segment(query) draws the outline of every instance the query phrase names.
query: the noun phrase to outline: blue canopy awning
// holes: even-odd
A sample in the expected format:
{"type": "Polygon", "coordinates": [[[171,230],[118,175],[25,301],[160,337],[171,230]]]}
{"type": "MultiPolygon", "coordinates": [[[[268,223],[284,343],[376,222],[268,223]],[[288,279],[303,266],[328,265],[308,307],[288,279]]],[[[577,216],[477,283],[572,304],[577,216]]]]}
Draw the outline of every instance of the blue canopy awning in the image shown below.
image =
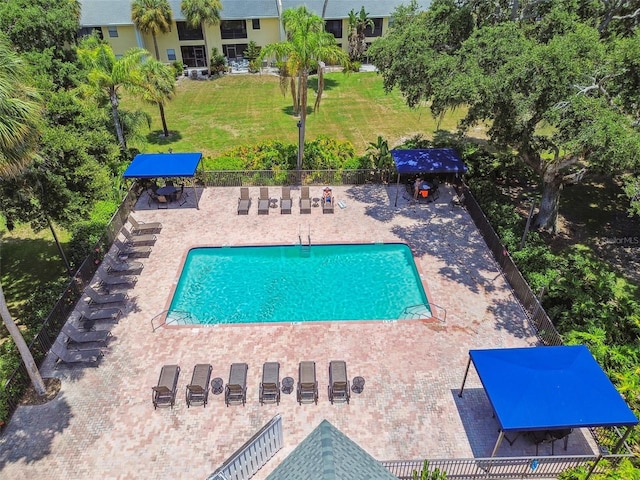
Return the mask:
{"type": "Polygon", "coordinates": [[[638,424],[638,420],[585,345],[484,350],[471,350],[469,354],[503,431],[518,431],[606,426],[630,426],[638,424]]]}
{"type": "Polygon", "coordinates": [[[202,157],[202,153],[147,153],[136,155],[129,166],[123,174],[123,178],[144,178],[193,177],[195,174],[200,161],[202,157]]]}
{"type": "Polygon", "coordinates": [[[428,173],[432,174],[443,173],[465,173],[467,168],[453,148],[434,148],[432,149],[417,149],[407,150],[395,149],[391,151],[392,156],[399,174],[413,174],[428,173]]]}
{"type": "Polygon", "coordinates": [[[496,454],[506,432],[516,432],[542,430],[557,430],[587,427],[628,427],[613,450],[615,454],[638,421],[637,418],[586,347],[582,345],[572,346],[551,346],[507,349],[471,350],[466,372],[459,395],[461,398],[471,362],[475,367],[500,426],[500,433],[491,456],[496,454]]]}

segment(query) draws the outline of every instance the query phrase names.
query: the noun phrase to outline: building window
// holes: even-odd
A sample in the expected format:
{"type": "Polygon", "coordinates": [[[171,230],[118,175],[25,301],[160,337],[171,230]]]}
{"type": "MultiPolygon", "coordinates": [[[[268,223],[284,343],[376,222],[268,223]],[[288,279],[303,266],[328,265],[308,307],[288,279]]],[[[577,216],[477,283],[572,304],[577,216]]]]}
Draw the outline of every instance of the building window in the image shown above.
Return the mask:
{"type": "Polygon", "coordinates": [[[220,26],[221,36],[222,39],[228,39],[247,38],[246,20],[225,20],[220,22],[220,26]]]}
{"type": "Polygon", "coordinates": [[[366,37],[378,37],[382,35],[382,25],[383,19],[381,18],[373,18],[372,20],[374,24],[373,29],[369,24],[366,28],[364,33],[366,37]]]}
{"type": "Polygon", "coordinates": [[[336,38],[342,38],[343,34],[342,32],[343,20],[325,20],[325,31],[332,34],[336,38]]]}
{"type": "Polygon", "coordinates": [[[249,44],[233,44],[229,45],[222,45],[222,50],[225,57],[231,61],[236,59],[243,58],[243,53],[247,48],[249,44]]]}
{"type": "Polygon", "coordinates": [[[205,50],[203,45],[198,46],[182,46],[181,51],[183,63],[189,67],[206,67],[205,50]]]}
{"type": "Polygon", "coordinates": [[[190,27],[186,22],[176,22],[178,33],[179,40],[183,41],[198,40],[202,40],[204,39],[202,30],[201,26],[194,28],[190,27]]]}
{"type": "Polygon", "coordinates": [[[169,61],[173,61],[177,60],[176,53],[175,49],[167,49],[167,56],[169,61]]]}
{"type": "Polygon", "coordinates": [[[116,61],[117,60],[118,60],[122,58],[123,58],[123,54],[115,54],[116,61]]]}
{"type": "Polygon", "coordinates": [[[260,19],[252,19],[252,26],[253,30],[259,30],[260,28],[260,19]]]}
{"type": "Polygon", "coordinates": [[[118,37],[119,36],[118,33],[117,26],[108,26],[108,31],[109,37],[114,38],[118,37]]]}
{"type": "Polygon", "coordinates": [[[77,33],[77,38],[82,38],[86,36],[90,36],[95,34],[99,39],[103,39],[103,32],[101,27],[84,27],[80,29],[79,29],[77,33]]]}

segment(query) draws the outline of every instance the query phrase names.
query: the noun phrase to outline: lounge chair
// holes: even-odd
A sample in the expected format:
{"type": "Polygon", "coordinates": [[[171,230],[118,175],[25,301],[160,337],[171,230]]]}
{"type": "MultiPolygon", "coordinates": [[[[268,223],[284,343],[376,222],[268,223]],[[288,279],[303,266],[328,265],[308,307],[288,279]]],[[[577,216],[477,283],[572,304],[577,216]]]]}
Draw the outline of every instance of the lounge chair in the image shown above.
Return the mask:
{"type": "Polygon", "coordinates": [[[177,384],[180,371],[180,367],[177,365],[164,365],[161,370],[157,386],[152,387],[152,398],[154,409],[161,407],[174,407],[177,388],[177,384]]]}
{"type": "Polygon", "coordinates": [[[88,286],[84,291],[88,298],[88,302],[90,306],[94,306],[99,307],[110,304],[120,304],[127,300],[127,296],[125,293],[103,294],[99,293],[90,286],[88,286]]]}
{"type": "Polygon", "coordinates": [[[115,288],[125,286],[130,287],[134,286],[137,282],[137,277],[133,276],[115,276],[101,275],[98,271],[97,275],[99,279],[99,286],[106,291],[110,292],[112,288],[115,288]]]}
{"type": "Polygon", "coordinates": [[[143,246],[153,246],[157,239],[156,235],[152,234],[146,234],[132,235],[124,226],[121,230],[121,232],[125,238],[125,245],[132,247],[143,246]]]}
{"type": "Polygon", "coordinates": [[[258,199],[258,215],[268,215],[269,213],[270,200],[269,196],[268,187],[260,187],[260,193],[258,199]]]}
{"type": "Polygon", "coordinates": [[[131,215],[129,215],[128,220],[132,227],[130,232],[134,235],[148,234],[159,233],[162,228],[162,224],[159,222],[139,222],[131,215]]]}
{"type": "Polygon", "coordinates": [[[186,398],[187,406],[196,405],[203,405],[205,408],[208,400],[209,386],[209,382],[212,370],[212,366],[209,364],[197,364],[194,368],[190,383],[186,387],[186,398]]]}
{"type": "Polygon", "coordinates": [[[306,403],[318,403],[318,383],[316,379],[316,366],[314,361],[304,361],[299,363],[299,378],[297,392],[297,400],[299,404],[306,403]]]}
{"type": "Polygon", "coordinates": [[[241,404],[244,406],[246,402],[246,383],[248,367],[247,363],[233,363],[230,369],[229,380],[225,388],[225,402],[228,407],[231,404],[241,404]]]}
{"type": "Polygon", "coordinates": [[[248,187],[240,187],[240,196],[238,200],[238,209],[237,211],[238,215],[247,215],[251,204],[251,199],[249,196],[249,191],[248,187]]]}
{"type": "Polygon", "coordinates": [[[336,401],[345,401],[349,404],[350,398],[350,384],[347,376],[346,365],[346,361],[331,361],[329,365],[329,382],[328,391],[329,399],[332,404],[336,401]]]}
{"type": "Polygon", "coordinates": [[[109,258],[110,257],[105,257],[103,262],[106,266],[108,273],[112,275],[136,275],[140,274],[144,266],[141,262],[135,261],[127,262],[129,261],[115,261],[109,258]]]}
{"type": "Polygon", "coordinates": [[[81,314],[80,321],[85,322],[94,322],[100,320],[112,320],[117,323],[122,313],[121,309],[116,307],[110,308],[105,308],[97,310],[89,310],[86,305],[79,304],[75,309],[81,314]]]}
{"type": "Polygon", "coordinates": [[[103,352],[99,349],[76,350],[70,351],[63,345],[56,340],[50,350],[57,358],[56,367],[60,362],[65,363],[88,363],[96,366],[103,355],[103,352]]]}
{"type": "Polygon", "coordinates": [[[282,195],[280,200],[280,204],[281,214],[292,214],[292,200],[290,194],[290,187],[282,187],[282,195]]]}
{"type": "Polygon", "coordinates": [[[111,334],[111,332],[107,330],[98,330],[82,331],[78,329],[70,323],[66,323],[62,328],[62,332],[68,337],[68,343],[72,344],[93,343],[101,343],[106,344],[111,334]]]}
{"type": "Polygon", "coordinates": [[[309,194],[309,186],[301,186],[301,195],[299,204],[300,206],[300,214],[311,214],[311,200],[309,194]]]}
{"type": "Polygon", "coordinates": [[[150,255],[152,250],[150,246],[141,246],[127,245],[117,238],[114,240],[114,244],[118,250],[118,256],[120,257],[124,256],[134,258],[148,258],[150,255]]]}
{"type": "Polygon", "coordinates": [[[336,201],[334,196],[330,193],[328,197],[323,197],[322,200],[322,208],[323,214],[326,213],[334,213],[334,209],[336,201]]]}
{"type": "Polygon", "coordinates": [[[265,403],[275,403],[279,405],[280,399],[280,385],[279,374],[280,364],[277,362],[265,362],[263,366],[262,382],[260,383],[259,400],[261,405],[265,403]]]}

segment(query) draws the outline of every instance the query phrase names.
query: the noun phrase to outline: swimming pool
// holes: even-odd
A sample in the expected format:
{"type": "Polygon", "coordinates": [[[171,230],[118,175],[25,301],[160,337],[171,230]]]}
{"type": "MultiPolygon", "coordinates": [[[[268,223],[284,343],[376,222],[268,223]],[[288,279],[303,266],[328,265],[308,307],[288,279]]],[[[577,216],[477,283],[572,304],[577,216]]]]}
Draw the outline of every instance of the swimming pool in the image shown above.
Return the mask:
{"type": "Polygon", "coordinates": [[[208,247],[192,249],[188,254],[167,315],[167,323],[188,323],[211,324],[320,321],[343,320],[398,320],[408,306],[423,305],[428,311],[428,301],[410,249],[405,244],[350,244],[346,245],[314,245],[307,249],[299,246],[208,247]]]}

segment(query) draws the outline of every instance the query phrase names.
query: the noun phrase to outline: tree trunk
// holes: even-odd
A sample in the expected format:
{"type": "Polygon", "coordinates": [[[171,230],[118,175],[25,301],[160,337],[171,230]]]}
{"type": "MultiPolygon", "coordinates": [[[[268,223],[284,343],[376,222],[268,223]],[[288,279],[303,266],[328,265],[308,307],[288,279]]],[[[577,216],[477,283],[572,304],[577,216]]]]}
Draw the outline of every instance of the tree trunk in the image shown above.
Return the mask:
{"type": "Polygon", "coordinates": [[[34,388],[37,394],[41,396],[46,393],[46,387],[31,353],[17,325],[15,324],[7,307],[6,300],[4,296],[1,283],[0,286],[0,315],[8,331],[12,337],[18,349],[34,388]]]}
{"type": "Polygon", "coordinates": [[[557,229],[557,220],[559,205],[560,194],[562,186],[562,176],[557,165],[551,162],[542,176],[542,197],[539,211],[534,222],[534,227],[556,234],[557,229]]]}
{"type": "Polygon", "coordinates": [[[296,116],[299,114],[299,107],[297,91],[295,79],[296,78],[292,77],[290,79],[290,88],[292,96],[293,108],[293,115],[296,116]]]}
{"type": "Polygon", "coordinates": [[[118,102],[117,93],[113,90],[110,95],[111,104],[112,110],[112,114],[116,131],[117,137],[122,151],[126,152],[127,148],[123,130],[121,124],[119,120],[118,111],[118,102]]]}
{"type": "Polygon", "coordinates": [[[154,45],[156,60],[160,61],[159,54],[159,50],[155,33],[152,33],[152,36],[154,45]]]}
{"type": "Polygon", "coordinates": [[[315,114],[318,112],[324,88],[324,69],[325,65],[324,62],[319,62],[318,67],[318,88],[313,110],[315,114]]]}
{"type": "Polygon", "coordinates": [[[201,27],[203,35],[204,44],[205,56],[205,65],[209,70],[210,71],[208,47],[207,38],[205,26],[205,22],[201,22],[201,27]]]}
{"type": "Polygon", "coordinates": [[[160,115],[162,123],[164,135],[165,137],[169,137],[169,133],[166,121],[164,108],[162,103],[158,101],[157,105],[158,104],[160,115]]]}
{"type": "Polygon", "coordinates": [[[302,163],[304,152],[304,143],[306,126],[307,108],[307,88],[308,72],[305,71],[300,74],[300,84],[298,88],[298,92],[300,96],[300,103],[299,107],[300,111],[301,130],[300,139],[300,152],[298,170],[302,170],[302,163]]]}

